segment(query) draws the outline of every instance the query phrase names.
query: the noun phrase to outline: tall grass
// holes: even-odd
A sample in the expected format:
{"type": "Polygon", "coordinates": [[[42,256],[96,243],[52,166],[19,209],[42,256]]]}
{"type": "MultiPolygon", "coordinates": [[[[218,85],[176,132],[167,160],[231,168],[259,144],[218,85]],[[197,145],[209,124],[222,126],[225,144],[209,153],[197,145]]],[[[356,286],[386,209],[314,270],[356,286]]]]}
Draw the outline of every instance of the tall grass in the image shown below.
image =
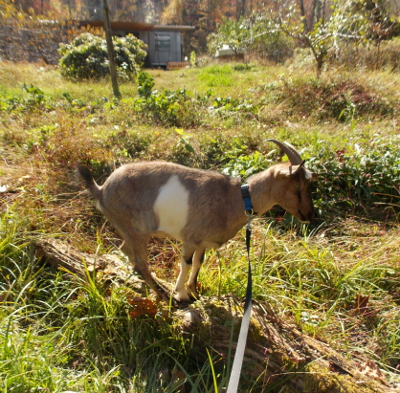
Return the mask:
{"type": "MultiPolygon", "coordinates": [[[[131,306],[136,291],[116,282],[104,282],[101,276],[89,272],[83,277],[49,267],[35,255],[33,243],[38,236],[57,237],[83,251],[112,253],[119,245],[118,235],[95,209],[90,198],[84,194],[74,169],[75,161],[90,164],[100,184],[115,167],[132,160],[164,159],[206,169],[217,169],[244,178],[280,160],[279,152],[265,140],[270,137],[293,143],[307,160],[307,165],[321,173],[312,193],[319,213],[316,222],[306,228],[277,208],[266,217],[253,223],[254,301],[269,302],[278,314],[296,324],[306,332],[352,357],[374,360],[395,381],[400,357],[399,281],[400,273],[398,242],[399,233],[398,154],[398,74],[392,74],[389,93],[380,87],[388,83],[387,72],[349,75],[328,75],[320,82],[285,68],[214,66],[197,70],[191,69],[168,73],[152,70],[158,92],[151,100],[142,102],[148,113],[137,107],[138,94],[136,84],[122,85],[123,99],[118,103],[113,100],[106,81],[75,84],[62,80],[56,70],[29,65],[11,65],[3,62],[0,66],[0,304],[0,390],[7,392],[157,392],[175,392],[184,385],[189,392],[211,392],[226,385],[231,364],[210,346],[204,354],[195,353],[192,338],[180,336],[180,319],[161,303],[155,303],[155,314],[136,317],[131,306]],[[381,106],[369,114],[356,98],[376,97],[381,106]],[[345,96],[338,107],[329,106],[338,90],[345,96]],[[211,86],[217,79],[216,75],[227,77],[227,84],[211,86]],[[357,303],[359,299],[365,299],[363,309],[357,303]]],[[[213,302],[223,301],[228,294],[244,295],[246,282],[246,254],[242,231],[218,252],[209,251],[200,275],[203,296],[213,302]]],[[[150,246],[151,269],[167,281],[176,279],[179,244],[159,241],[150,246]]],[[[260,391],[256,381],[245,381],[245,391],[260,391]]],[[[280,391],[271,385],[263,391],[280,391]]],[[[201,309],[202,300],[191,307],[201,309]]]]}
{"type": "Polygon", "coordinates": [[[0,278],[0,379],[2,392],[13,392],[50,391],[55,392],[70,391],[105,392],[115,391],[146,392],[161,389],[166,392],[173,392],[187,381],[193,386],[194,391],[203,391],[212,383],[206,376],[210,366],[206,362],[196,372],[190,364],[187,352],[191,345],[177,333],[173,320],[162,311],[153,318],[131,318],[129,299],[133,292],[129,288],[105,285],[90,273],[84,278],[54,270],[43,265],[34,255],[32,247],[26,243],[21,243],[14,225],[10,227],[4,215],[0,228],[4,236],[0,250],[1,265],[0,278]]]}

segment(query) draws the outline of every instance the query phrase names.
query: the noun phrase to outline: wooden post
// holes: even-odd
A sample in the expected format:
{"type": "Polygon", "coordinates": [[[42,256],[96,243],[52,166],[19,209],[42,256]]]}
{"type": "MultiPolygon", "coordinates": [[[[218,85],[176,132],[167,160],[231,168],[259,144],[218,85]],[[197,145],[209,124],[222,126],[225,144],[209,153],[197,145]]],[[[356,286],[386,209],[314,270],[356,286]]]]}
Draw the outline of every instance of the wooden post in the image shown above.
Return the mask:
{"type": "Polygon", "coordinates": [[[108,53],[109,61],[110,72],[113,90],[114,95],[117,99],[121,99],[121,95],[118,84],[116,68],[112,38],[111,31],[111,26],[109,16],[109,9],[107,0],[103,0],[104,18],[104,27],[106,35],[107,49],[108,53]]]}

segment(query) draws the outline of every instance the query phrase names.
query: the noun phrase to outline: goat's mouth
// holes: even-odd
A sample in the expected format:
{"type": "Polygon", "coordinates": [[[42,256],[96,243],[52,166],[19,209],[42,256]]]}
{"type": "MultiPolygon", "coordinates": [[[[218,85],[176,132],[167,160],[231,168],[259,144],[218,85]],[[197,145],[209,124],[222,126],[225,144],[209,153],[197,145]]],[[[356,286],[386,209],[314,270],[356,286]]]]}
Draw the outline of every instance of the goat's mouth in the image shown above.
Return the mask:
{"type": "Polygon", "coordinates": [[[305,224],[309,224],[311,222],[312,218],[312,216],[311,218],[309,214],[307,218],[299,209],[298,211],[298,217],[301,222],[301,223],[305,224]]]}

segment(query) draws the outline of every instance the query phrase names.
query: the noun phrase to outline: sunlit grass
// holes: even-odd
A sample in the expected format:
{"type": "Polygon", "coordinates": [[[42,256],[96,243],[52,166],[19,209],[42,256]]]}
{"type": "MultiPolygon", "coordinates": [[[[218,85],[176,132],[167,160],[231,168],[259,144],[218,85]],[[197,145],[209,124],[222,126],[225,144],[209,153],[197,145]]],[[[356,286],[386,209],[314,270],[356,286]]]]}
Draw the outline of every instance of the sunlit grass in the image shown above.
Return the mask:
{"type": "MultiPolygon", "coordinates": [[[[133,104],[137,92],[135,83],[121,84],[123,100],[114,104],[109,81],[74,82],[61,79],[56,68],[22,64],[0,63],[0,98],[12,97],[26,101],[30,96],[21,86],[32,84],[44,91],[45,106],[36,105],[0,111],[0,371],[0,390],[9,392],[42,391],[126,392],[139,393],[153,391],[173,392],[184,383],[191,392],[213,392],[215,376],[219,385],[225,387],[229,367],[222,368],[219,355],[211,350],[215,374],[208,358],[196,364],[189,358],[192,343],[178,334],[178,320],[159,303],[156,317],[130,318],[130,298],[136,294],[132,289],[116,283],[106,284],[92,273],[82,277],[49,268],[36,257],[31,241],[40,236],[57,237],[82,251],[105,253],[114,251],[120,244],[116,232],[95,209],[93,202],[83,191],[74,166],[77,161],[88,162],[100,184],[115,167],[134,160],[164,159],[202,168],[222,169],[240,164],[255,165],[255,152],[270,153],[272,149],[266,138],[271,137],[293,143],[307,160],[307,165],[327,164],[326,157],[333,157],[337,164],[337,152],[345,151],[357,158],[349,161],[354,170],[373,149],[389,146],[394,155],[399,142],[396,116],[360,117],[343,122],[333,118],[319,121],[314,117],[289,117],[283,109],[287,102],[275,102],[270,96],[270,83],[289,83],[301,71],[275,66],[258,66],[239,72],[229,65],[212,65],[204,69],[185,69],[171,72],[151,70],[157,89],[189,89],[203,119],[198,125],[185,128],[150,123],[135,111],[133,104]],[[260,106],[256,115],[230,109],[221,114],[209,112],[208,107],[216,96],[250,100],[260,106]],[[211,75],[225,71],[229,83],[221,87],[211,75]],[[213,92],[208,102],[204,96],[210,88],[213,92]],[[65,92],[76,102],[68,103],[65,92]]],[[[296,225],[288,216],[254,221],[251,251],[255,301],[268,302],[278,315],[295,324],[312,337],[320,339],[348,356],[364,355],[386,370],[394,371],[400,362],[399,278],[400,274],[398,194],[379,204],[351,197],[346,206],[334,198],[339,191],[333,189],[325,195],[333,206],[321,205],[316,222],[308,227],[296,225]],[[360,295],[369,299],[365,311],[357,310],[356,301],[360,295]]],[[[230,294],[243,298],[246,284],[247,260],[243,231],[217,251],[209,250],[199,277],[204,297],[221,299],[230,294]]],[[[179,242],[156,241],[150,245],[150,265],[159,277],[172,283],[178,274],[179,242]]],[[[389,100],[398,100],[399,75],[382,72],[348,73],[340,75],[370,86],[389,100]]],[[[321,171],[321,182],[329,186],[331,172],[321,171]]],[[[336,75],[327,73],[322,77],[329,81],[336,75]]],[[[386,173],[394,173],[394,167],[381,169],[386,173]]],[[[280,158],[272,151],[271,162],[280,158]]],[[[304,80],[313,75],[304,70],[304,80]]]]}

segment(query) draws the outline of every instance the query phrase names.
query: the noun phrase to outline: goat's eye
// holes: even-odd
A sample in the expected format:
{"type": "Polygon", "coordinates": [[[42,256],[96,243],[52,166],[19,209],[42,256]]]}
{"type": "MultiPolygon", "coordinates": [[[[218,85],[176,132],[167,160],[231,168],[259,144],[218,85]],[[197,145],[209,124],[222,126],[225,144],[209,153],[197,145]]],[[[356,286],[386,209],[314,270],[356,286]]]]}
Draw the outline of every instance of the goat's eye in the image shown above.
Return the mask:
{"type": "Polygon", "coordinates": [[[300,188],[300,184],[298,183],[293,183],[294,188],[299,189],[300,188]]]}

